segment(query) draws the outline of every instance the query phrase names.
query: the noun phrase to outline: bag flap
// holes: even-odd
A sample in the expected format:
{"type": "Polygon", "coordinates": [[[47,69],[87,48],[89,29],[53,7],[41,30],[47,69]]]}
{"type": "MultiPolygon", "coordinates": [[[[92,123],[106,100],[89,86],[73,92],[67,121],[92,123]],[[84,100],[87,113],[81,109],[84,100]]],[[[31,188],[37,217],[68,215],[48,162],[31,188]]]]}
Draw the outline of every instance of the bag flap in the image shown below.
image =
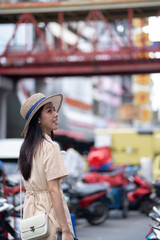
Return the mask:
{"type": "Polygon", "coordinates": [[[48,217],[46,213],[41,213],[43,214],[36,215],[32,217],[27,218],[20,221],[20,229],[22,233],[29,231],[31,231],[34,226],[34,229],[40,228],[40,227],[44,226],[47,221],[47,217],[48,217]]]}

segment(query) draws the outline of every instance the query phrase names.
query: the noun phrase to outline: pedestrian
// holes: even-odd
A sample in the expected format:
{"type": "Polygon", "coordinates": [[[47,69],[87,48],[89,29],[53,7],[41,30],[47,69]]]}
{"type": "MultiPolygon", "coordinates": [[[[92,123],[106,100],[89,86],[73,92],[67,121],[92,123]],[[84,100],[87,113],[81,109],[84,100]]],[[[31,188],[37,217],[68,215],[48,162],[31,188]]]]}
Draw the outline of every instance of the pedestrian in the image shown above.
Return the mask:
{"type": "Polygon", "coordinates": [[[53,141],[53,131],[58,128],[58,112],[61,106],[63,96],[60,94],[54,95],[50,97],[46,97],[41,93],[36,93],[27,99],[21,107],[20,112],[21,116],[26,120],[26,124],[22,133],[24,140],[20,150],[19,163],[19,167],[22,177],[23,175],[24,186],[26,191],[25,196],[23,212],[23,219],[25,219],[39,214],[43,212],[47,212],[49,217],[49,227],[50,233],[48,237],[43,238],[43,240],[56,240],[58,231],[62,231],[62,240],[73,240],[74,238],[72,224],[69,211],[60,184],[60,180],[68,175],[63,162],[59,146],[56,142],[53,141]]]}

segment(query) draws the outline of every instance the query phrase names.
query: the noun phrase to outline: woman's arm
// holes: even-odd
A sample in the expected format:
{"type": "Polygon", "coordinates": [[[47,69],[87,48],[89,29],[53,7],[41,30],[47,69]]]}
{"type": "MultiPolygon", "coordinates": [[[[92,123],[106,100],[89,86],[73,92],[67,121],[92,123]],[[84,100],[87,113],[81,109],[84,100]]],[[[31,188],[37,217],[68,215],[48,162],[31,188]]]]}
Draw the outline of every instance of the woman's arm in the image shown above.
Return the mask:
{"type": "Polygon", "coordinates": [[[52,203],[54,210],[59,222],[60,228],[61,226],[62,234],[62,239],[65,240],[73,240],[73,236],[68,225],[68,224],[65,213],[63,203],[60,189],[59,180],[60,179],[56,179],[48,181],[48,190],[49,190],[52,201],[52,203]]]}

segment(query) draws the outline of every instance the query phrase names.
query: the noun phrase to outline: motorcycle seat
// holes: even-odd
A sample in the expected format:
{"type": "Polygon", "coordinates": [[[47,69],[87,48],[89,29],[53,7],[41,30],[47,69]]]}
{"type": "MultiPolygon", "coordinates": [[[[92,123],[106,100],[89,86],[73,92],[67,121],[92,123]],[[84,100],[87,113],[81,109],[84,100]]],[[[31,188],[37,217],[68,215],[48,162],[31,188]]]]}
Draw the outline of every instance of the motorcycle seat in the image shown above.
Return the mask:
{"type": "Polygon", "coordinates": [[[101,175],[105,176],[106,175],[113,177],[117,175],[118,174],[122,174],[122,170],[116,169],[114,170],[113,170],[109,172],[110,171],[106,172],[102,172],[101,175]]]}
{"type": "Polygon", "coordinates": [[[101,192],[106,192],[107,190],[107,186],[104,184],[85,184],[82,186],[77,188],[77,191],[78,197],[81,197],[79,198],[95,194],[101,192]]]}

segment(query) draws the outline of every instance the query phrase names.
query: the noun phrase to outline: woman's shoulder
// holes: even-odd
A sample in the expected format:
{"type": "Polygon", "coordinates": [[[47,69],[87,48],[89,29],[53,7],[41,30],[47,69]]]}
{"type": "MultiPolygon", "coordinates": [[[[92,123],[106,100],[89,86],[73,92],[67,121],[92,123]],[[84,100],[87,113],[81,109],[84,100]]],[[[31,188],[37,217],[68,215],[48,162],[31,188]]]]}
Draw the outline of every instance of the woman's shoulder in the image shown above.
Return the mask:
{"type": "Polygon", "coordinates": [[[46,138],[48,139],[44,138],[43,143],[43,147],[47,148],[48,149],[55,149],[59,148],[59,144],[51,139],[46,138]]]}
{"type": "Polygon", "coordinates": [[[43,154],[43,158],[44,160],[50,158],[52,159],[53,156],[56,156],[57,158],[61,158],[61,153],[59,145],[57,142],[50,140],[45,139],[43,140],[43,144],[42,146],[43,150],[41,151],[43,154]]]}

